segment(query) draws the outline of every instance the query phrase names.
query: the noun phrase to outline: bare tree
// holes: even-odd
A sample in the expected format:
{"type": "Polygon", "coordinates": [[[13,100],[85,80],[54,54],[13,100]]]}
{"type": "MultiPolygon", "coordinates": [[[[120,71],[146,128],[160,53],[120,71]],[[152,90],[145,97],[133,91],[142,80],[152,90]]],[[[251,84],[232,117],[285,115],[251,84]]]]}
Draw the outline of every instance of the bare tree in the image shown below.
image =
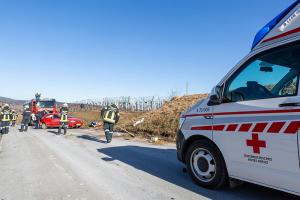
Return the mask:
{"type": "Polygon", "coordinates": [[[99,99],[91,99],[78,101],[73,103],[74,107],[75,111],[77,109],[91,110],[98,109],[101,107],[107,106],[113,103],[117,105],[122,111],[147,111],[159,108],[163,105],[164,102],[170,100],[174,95],[175,97],[175,92],[172,92],[169,98],[161,97],[157,97],[153,96],[149,97],[137,97],[133,98],[129,96],[115,97],[107,97],[99,99]]]}

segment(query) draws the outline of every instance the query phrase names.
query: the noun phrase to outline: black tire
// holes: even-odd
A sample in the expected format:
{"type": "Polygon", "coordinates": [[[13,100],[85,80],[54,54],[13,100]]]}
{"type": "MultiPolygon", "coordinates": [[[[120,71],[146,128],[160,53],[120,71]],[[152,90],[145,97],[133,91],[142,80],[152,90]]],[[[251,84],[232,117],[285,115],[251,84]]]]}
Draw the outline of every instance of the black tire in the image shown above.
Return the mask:
{"type": "Polygon", "coordinates": [[[195,183],[203,187],[210,189],[220,189],[228,183],[228,175],[225,163],[220,151],[215,146],[213,143],[207,140],[201,140],[199,141],[195,141],[189,148],[185,157],[187,170],[189,174],[195,183]],[[197,176],[197,171],[195,167],[195,161],[193,158],[199,154],[208,157],[213,159],[208,163],[206,159],[202,158],[202,160],[198,159],[196,163],[197,163],[196,167],[198,167],[198,171],[205,173],[205,171],[202,171],[200,168],[209,172],[209,166],[212,166],[215,170],[209,173],[208,178],[199,174],[197,176]]]}

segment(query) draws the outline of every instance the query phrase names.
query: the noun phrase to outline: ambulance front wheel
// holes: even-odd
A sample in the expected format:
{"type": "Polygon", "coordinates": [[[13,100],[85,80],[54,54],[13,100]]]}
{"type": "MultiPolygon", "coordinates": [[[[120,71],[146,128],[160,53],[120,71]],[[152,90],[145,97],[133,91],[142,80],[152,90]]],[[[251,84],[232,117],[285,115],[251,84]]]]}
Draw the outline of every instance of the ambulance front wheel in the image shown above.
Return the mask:
{"type": "Polygon", "coordinates": [[[189,174],[196,183],[201,186],[206,188],[213,189],[218,189],[224,186],[227,182],[228,178],[226,166],[222,156],[220,152],[210,141],[206,140],[202,140],[198,141],[195,141],[189,148],[186,155],[186,160],[187,170],[189,174]]]}

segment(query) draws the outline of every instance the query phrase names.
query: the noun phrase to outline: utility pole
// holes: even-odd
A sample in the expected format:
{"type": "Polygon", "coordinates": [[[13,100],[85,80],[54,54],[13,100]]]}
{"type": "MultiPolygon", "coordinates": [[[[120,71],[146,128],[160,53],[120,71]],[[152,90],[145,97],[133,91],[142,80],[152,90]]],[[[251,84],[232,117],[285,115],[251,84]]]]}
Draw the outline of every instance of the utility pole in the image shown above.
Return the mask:
{"type": "Polygon", "coordinates": [[[188,95],[189,91],[188,92],[189,88],[189,84],[187,80],[186,82],[186,95],[188,95]]]}

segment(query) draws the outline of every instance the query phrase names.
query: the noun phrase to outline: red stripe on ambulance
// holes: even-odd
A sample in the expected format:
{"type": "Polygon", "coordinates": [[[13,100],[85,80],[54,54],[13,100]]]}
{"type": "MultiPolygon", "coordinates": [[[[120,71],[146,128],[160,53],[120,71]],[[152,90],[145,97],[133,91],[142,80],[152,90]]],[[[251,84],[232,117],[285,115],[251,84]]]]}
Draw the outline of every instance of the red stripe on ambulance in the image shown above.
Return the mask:
{"type": "Polygon", "coordinates": [[[203,130],[212,131],[212,126],[198,126],[196,127],[192,127],[191,130],[203,130]]]}
{"type": "MultiPolygon", "coordinates": [[[[269,123],[265,122],[258,122],[260,123],[256,123],[252,131],[250,131],[251,128],[253,124],[251,123],[242,123],[238,130],[238,128],[239,124],[228,124],[227,128],[225,130],[226,124],[222,125],[206,126],[196,126],[191,128],[191,130],[210,131],[215,131],[236,132],[246,132],[261,133],[265,132],[270,133],[280,133],[280,132],[286,123],[287,122],[272,122],[269,128],[268,128],[266,132],[265,130],[269,123]]],[[[288,124],[288,126],[282,132],[286,134],[296,134],[300,128],[300,121],[293,121],[288,124]]]]}
{"type": "Polygon", "coordinates": [[[269,123],[257,123],[254,128],[252,132],[258,132],[256,133],[264,132],[265,129],[268,124],[269,123]]]}
{"type": "Polygon", "coordinates": [[[291,122],[284,132],[284,133],[289,134],[293,134],[297,133],[298,129],[299,131],[300,125],[300,121],[294,121],[292,122],[291,122]]]}
{"type": "Polygon", "coordinates": [[[242,124],[240,128],[239,127],[239,132],[248,132],[252,125],[252,123],[248,123],[246,124],[242,124]]]}
{"type": "Polygon", "coordinates": [[[225,127],[225,125],[217,125],[213,126],[202,126],[192,127],[191,131],[192,130],[202,130],[213,131],[211,130],[218,131],[223,131],[225,127]]]}
{"type": "Polygon", "coordinates": [[[294,29],[286,32],[282,34],[269,38],[263,41],[262,43],[270,42],[270,41],[282,38],[290,35],[295,34],[300,32],[300,27],[295,29],[294,29]]]}
{"type": "Polygon", "coordinates": [[[283,110],[266,110],[252,111],[248,111],[230,112],[226,112],[212,113],[194,114],[185,115],[182,117],[192,117],[209,116],[214,116],[231,115],[241,115],[258,114],[273,114],[290,113],[300,113],[300,109],[287,109],[283,110]]]}
{"type": "Polygon", "coordinates": [[[235,132],[238,126],[238,124],[229,124],[226,130],[226,131],[235,132]]]}
{"type": "Polygon", "coordinates": [[[285,122],[274,122],[270,127],[267,132],[272,133],[279,133],[282,128],[285,124],[285,122]]]}

